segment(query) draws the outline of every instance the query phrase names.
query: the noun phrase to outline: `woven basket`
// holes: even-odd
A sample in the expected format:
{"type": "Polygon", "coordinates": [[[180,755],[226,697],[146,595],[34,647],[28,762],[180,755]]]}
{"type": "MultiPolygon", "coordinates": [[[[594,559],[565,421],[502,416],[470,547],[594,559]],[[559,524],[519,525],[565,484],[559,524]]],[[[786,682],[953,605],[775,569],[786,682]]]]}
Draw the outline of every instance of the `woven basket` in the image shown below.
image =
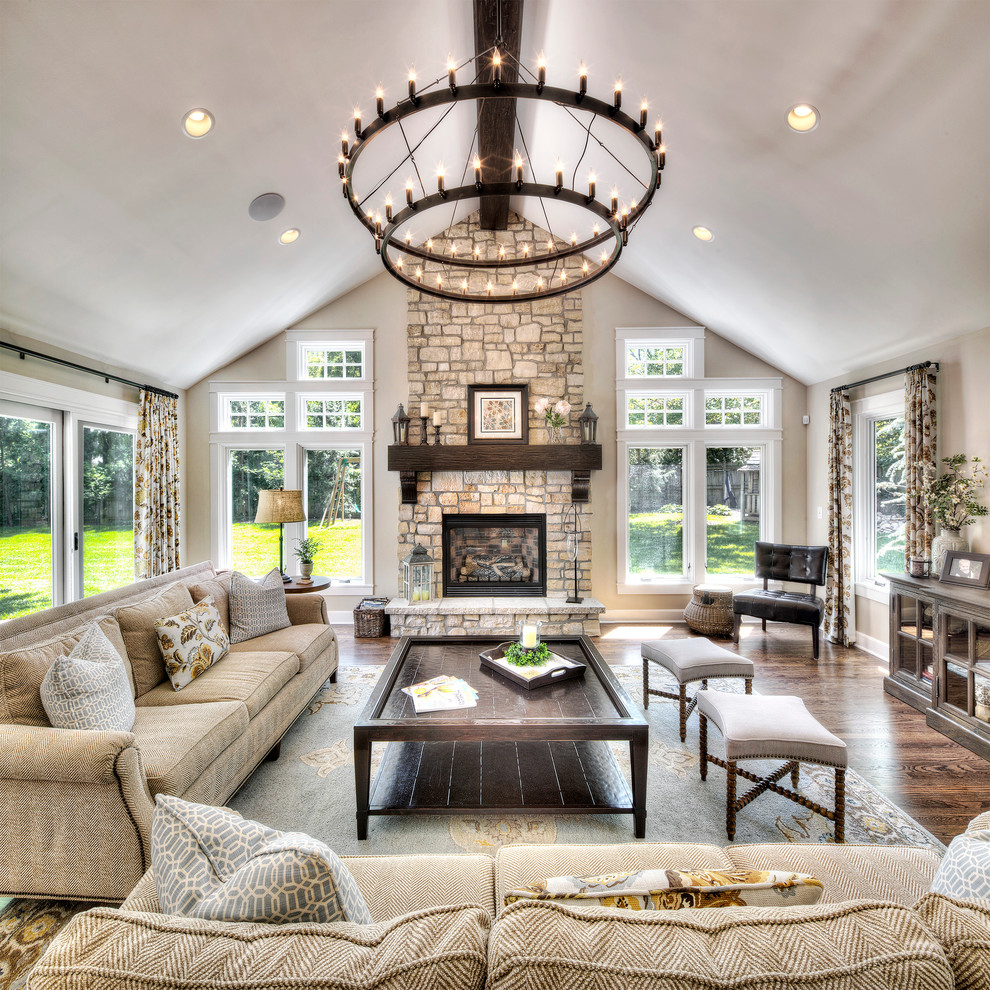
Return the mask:
{"type": "Polygon", "coordinates": [[[390,618],[384,608],[388,604],[389,598],[364,598],[353,611],[354,633],[354,638],[376,638],[390,634],[390,618]]]}
{"type": "Polygon", "coordinates": [[[694,631],[704,635],[731,636],[733,629],[732,589],[725,586],[715,585],[697,585],[693,590],[692,600],[688,604],[683,613],[686,625],[694,631]]]}

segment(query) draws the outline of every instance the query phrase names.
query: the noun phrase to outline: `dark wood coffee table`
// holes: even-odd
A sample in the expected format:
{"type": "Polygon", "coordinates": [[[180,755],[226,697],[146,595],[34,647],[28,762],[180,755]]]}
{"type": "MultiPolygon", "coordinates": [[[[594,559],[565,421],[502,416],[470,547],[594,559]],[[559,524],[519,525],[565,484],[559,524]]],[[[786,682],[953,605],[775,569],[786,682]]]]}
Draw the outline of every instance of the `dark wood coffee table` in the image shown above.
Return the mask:
{"type": "Polygon", "coordinates": [[[543,637],[553,651],[588,664],[584,677],[527,691],[480,664],[479,651],[497,645],[499,639],[465,637],[403,638],[398,642],[361,717],[354,726],[354,746],[358,839],[367,839],[369,815],[401,814],[530,813],[622,813],[634,815],[636,838],[645,837],[648,748],[648,725],[590,640],[583,636],[543,637]],[[416,715],[412,702],[400,689],[441,674],[461,677],[480,692],[476,708],[416,715]],[[628,740],[631,757],[632,794],[607,742],[628,740]],[[388,743],[373,783],[370,774],[373,743],[388,743]]]}

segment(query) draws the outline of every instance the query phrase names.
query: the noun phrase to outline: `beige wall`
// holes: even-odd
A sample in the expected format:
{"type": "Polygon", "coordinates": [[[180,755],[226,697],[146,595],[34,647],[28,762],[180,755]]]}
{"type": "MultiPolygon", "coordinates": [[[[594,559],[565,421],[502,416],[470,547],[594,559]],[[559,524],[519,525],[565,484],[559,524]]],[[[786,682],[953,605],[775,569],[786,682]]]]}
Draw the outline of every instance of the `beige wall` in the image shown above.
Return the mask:
{"type": "MultiPolygon", "coordinates": [[[[928,360],[939,362],[937,418],[939,457],[961,452],[990,461],[990,326],[981,330],[904,354],[880,364],[861,367],[842,376],[808,387],[808,410],[811,417],[808,439],[808,541],[814,543],[827,543],[827,441],[829,393],[832,387],[928,360]],[[818,506],[825,507],[821,521],[817,517],[818,506]]],[[[863,637],[871,637],[885,646],[888,640],[888,605],[857,596],[856,607],[857,632],[863,637]]],[[[990,553],[990,522],[986,518],[966,529],[973,550],[990,553]]],[[[851,397],[857,399],[902,388],[902,377],[898,376],[852,390],[851,397]]],[[[983,495],[984,505],[990,500],[990,490],[983,495]]]]}
{"type": "MultiPolygon", "coordinates": [[[[651,610],[683,607],[685,596],[617,596],[616,523],[614,512],[606,509],[616,505],[615,379],[615,328],[621,326],[691,326],[695,323],[612,275],[583,290],[585,401],[591,401],[601,418],[599,439],[603,442],[603,470],[592,476],[593,522],[592,594],[613,610],[651,610]]],[[[402,285],[383,273],[296,325],[293,329],[375,329],[375,442],[373,478],[375,594],[398,594],[395,560],[399,501],[398,478],[386,469],[387,447],[391,440],[391,417],[399,401],[409,403],[406,369],[406,292],[402,285]]],[[[209,429],[208,380],[280,380],[285,373],[284,335],[280,335],[187,390],[190,477],[196,479],[188,495],[187,560],[210,557],[209,429]]],[[[803,543],[806,526],[806,468],[805,429],[800,422],[805,410],[806,388],[784,375],[783,411],[784,417],[783,451],[784,485],[783,540],[803,543]]],[[[706,335],[706,375],[721,377],[777,377],[782,373],[711,332],[706,335]]],[[[331,609],[351,608],[351,598],[333,598],[331,609]]]]}
{"type": "MultiPolygon", "coordinates": [[[[0,348],[0,371],[21,375],[39,381],[61,385],[116,399],[137,403],[138,393],[135,388],[112,381],[104,383],[103,378],[30,357],[21,360],[19,354],[0,348]]],[[[124,366],[102,362],[1,329],[0,338],[4,341],[106,373],[116,375],[177,393],[179,397],[178,406],[180,469],[180,495],[184,507],[188,489],[186,485],[187,471],[186,393],[168,383],[130,370],[124,366]]],[[[183,508],[180,521],[180,548],[184,545],[188,515],[183,508]]],[[[191,560],[183,549],[182,564],[191,560]]]]}

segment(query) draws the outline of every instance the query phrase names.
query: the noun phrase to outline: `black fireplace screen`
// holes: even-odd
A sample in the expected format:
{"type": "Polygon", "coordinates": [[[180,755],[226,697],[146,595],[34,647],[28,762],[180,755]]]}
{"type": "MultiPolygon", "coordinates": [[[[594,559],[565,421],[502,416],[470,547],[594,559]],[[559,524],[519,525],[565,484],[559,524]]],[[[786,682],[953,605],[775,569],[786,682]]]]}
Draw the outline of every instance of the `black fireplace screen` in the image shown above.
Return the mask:
{"type": "Polygon", "coordinates": [[[443,594],[449,597],[466,596],[546,596],[546,517],[542,514],[455,514],[443,516],[443,594]]]}

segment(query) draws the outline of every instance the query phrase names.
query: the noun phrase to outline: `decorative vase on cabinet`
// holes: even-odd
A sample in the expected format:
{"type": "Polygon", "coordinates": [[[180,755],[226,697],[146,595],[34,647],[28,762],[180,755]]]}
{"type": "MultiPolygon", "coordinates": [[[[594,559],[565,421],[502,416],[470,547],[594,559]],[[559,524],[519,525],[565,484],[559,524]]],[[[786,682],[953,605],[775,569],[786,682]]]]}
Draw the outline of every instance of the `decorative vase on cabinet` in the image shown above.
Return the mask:
{"type": "Polygon", "coordinates": [[[940,576],[946,552],[950,550],[969,550],[969,541],[962,533],[960,529],[943,528],[939,534],[932,540],[931,549],[932,560],[931,569],[932,577],[940,576]]]}

